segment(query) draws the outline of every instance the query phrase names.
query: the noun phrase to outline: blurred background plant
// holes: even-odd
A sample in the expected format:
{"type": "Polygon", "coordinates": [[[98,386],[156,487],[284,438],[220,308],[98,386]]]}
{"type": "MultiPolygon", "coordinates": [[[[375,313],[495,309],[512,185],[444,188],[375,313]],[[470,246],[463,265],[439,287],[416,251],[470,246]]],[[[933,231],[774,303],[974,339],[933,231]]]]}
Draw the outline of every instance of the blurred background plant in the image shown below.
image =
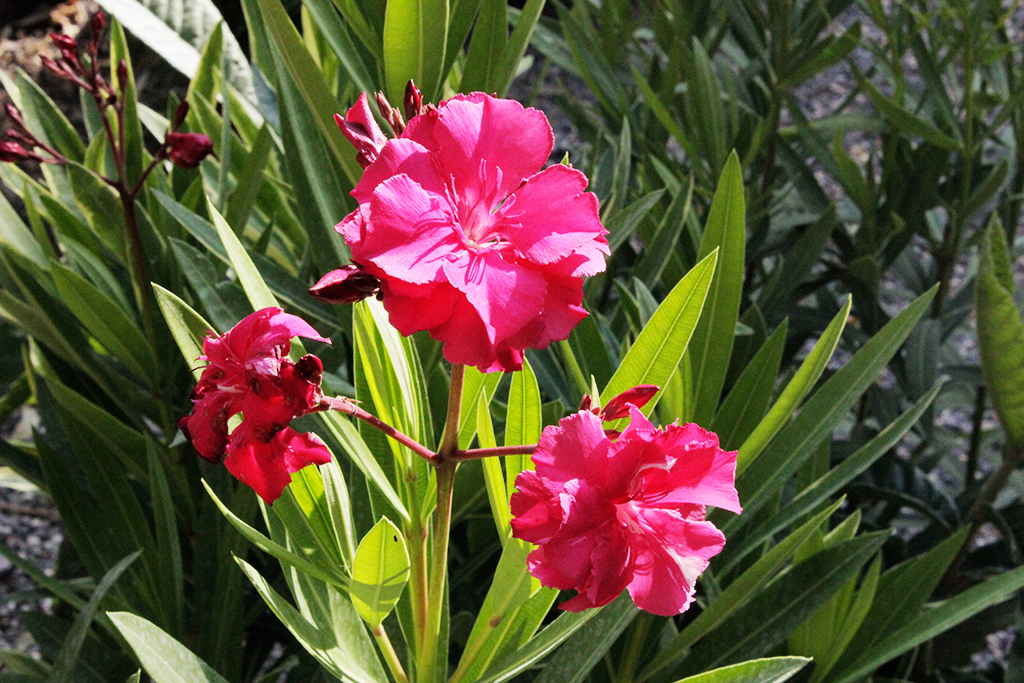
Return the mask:
{"type": "MultiPolygon", "coordinates": [[[[129,68],[110,77],[124,105],[126,171],[137,179],[161,144],[182,98],[191,105],[182,129],[210,136],[215,152],[192,170],[158,163],[137,194],[138,220],[147,277],[224,331],[251,309],[207,198],[278,299],[335,342],[320,350],[332,386],[349,395],[366,390],[355,370],[351,315],[309,300],[305,288],[348,256],[332,226],[355,206],[347,195],[362,170],[333,120],[363,91],[382,90],[396,106],[408,78],[415,78],[428,101],[471,90],[513,94],[556,118],[556,151],[590,176],[613,247],[608,272],[587,282],[588,317],[564,344],[529,354],[545,424],[553,423],[595,385],[604,388],[643,329],[683,310],[676,287],[715,247],[719,250],[702,315],[656,409],[663,424],[679,417],[712,428],[740,454],[742,517],[717,520],[730,541],[703,580],[699,607],[673,620],[609,608],[573,635],[573,644],[518,676],[545,681],[667,681],[772,653],[815,657],[801,677],[847,683],[872,675],[900,680],[1011,679],[1021,671],[1016,648],[963,670],[990,634],[1017,626],[1024,513],[1021,479],[1024,326],[1019,314],[1020,230],[1024,193],[1024,23],[1017,3],[996,0],[884,3],[879,0],[578,1],[509,7],[502,1],[203,1],[100,0],[121,23],[110,28],[109,63],[129,68]],[[139,103],[122,25],[188,80],[187,91],[151,108],[139,103]]],[[[173,419],[187,410],[190,375],[159,315],[150,319],[115,194],[96,175],[115,176],[117,163],[94,101],[83,96],[79,130],[31,79],[15,73],[3,85],[33,134],[69,163],[0,165],[0,179],[20,200],[0,203],[0,314],[4,321],[4,416],[26,405],[39,416],[30,439],[2,442],[0,461],[55,502],[66,530],[54,577],[46,576],[6,549],[0,552],[30,574],[55,607],[22,615],[44,661],[2,650],[9,680],[124,680],[136,669],[134,655],[103,612],[131,610],[182,643],[229,681],[330,679],[266,609],[230,556],[243,556],[283,596],[290,592],[282,571],[235,533],[201,488],[200,476],[241,520],[262,525],[253,494],[195,457],[177,434],[173,419]]],[[[452,652],[466,645],[501,552],[478,463],[460,469],[450,577],[452,652]]],[[[410,349],[427,383],[433,426],[442,424],[447,378],[436,343],[419,335],[410,349]]],[[[360,533],[372,524],[369,489],[338,448],[360,533]]],[[[511,380],[480,379],[499,439],[506,426],[511,380]]]]}

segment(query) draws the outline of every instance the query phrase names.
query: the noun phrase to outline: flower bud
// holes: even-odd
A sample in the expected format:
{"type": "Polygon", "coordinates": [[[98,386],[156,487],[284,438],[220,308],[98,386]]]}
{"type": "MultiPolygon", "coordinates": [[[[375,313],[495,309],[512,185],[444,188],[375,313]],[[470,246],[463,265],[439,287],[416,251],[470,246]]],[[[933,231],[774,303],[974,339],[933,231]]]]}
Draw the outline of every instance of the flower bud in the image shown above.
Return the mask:
{"type": "Polygon", "coordinates": [[[610,400],[601,411],[600,416],[603,421],[613,421],[630,416],[629,406],[642,407],[657,393],[660,387],[653,385],[639,385],[619,394],[610,400]]]}
{"type": "Polygon", "coordinates": [[[172,129],[176,131],[183,123],[189,111],[189,103],[186,101],[182,101],[178,106],[175,112],[172,124],[172,129]]]}
{"type": "Polygon", "coordinates": [[[405,122],[402,118],[401,113],[391,107],[386,98],[382,92],[376,92],[375,97],[379,110],[388,123],[396,137],[401,135],[404,131],[405,127],[405,122]]]}
{"type": "Polygon", "coordinates": [[[118,81],[118,86],[123,90],[128,78],[128,67],[126,61],[122,59],[118,63],[116,72],[118,81]]]}
{"type": "Polygon", "coordinates": [[[347,265],[340,269],[327,273],[312,287],[307,292],[316,299],[330,304],[353,304],[379,292],[380,282],[376,277],[362,270],[356,265],[347,265]]]}
{"type": "Polygon", "coordinates": [[[75,56],[78,54],[78,47],[74,39],[67,35],[55,33],[51,33],[50,38],[57,46],[65,56],[69,53],[75,56]]]}
{"type": "Polygon", "coordinates": [[[66,78],[67,74],[63,68],[54,60],[50,57],[46,55],[40,55],[40,57],[43,67],[62,78],[66,78]]]}
{"type": "Polygon", "coordinates": [[[410,79],[406,87],[404,95],[404,108],[406,119],[411,120],[412,118],[425,112],[421,93],[415,85],[413,80],[410,79]]]}
{"type": "Polygon", "coordinates": [[[98,11],[90,18],[90,29],[94,39],[98,39],[105,27],[106,22],[104,13],[102,11],[98,11]]]}
{"type": "Polygon", "coordinates": [[[38,161],[42,158],[37,154],[25,149],[21,144],[8,140],[0,142],[0,162],[8,162],[12,163],[29,160],[34,160],[38,161]]]}
{"type": "Polygon", "coordinates": [[[213,152],[213,144],[210,138],[204,134],[196,133],[186,133],[168,132],[165,138],[168,156],[174,164],[184,168],[196,168],[203,159],[213,152]]]}

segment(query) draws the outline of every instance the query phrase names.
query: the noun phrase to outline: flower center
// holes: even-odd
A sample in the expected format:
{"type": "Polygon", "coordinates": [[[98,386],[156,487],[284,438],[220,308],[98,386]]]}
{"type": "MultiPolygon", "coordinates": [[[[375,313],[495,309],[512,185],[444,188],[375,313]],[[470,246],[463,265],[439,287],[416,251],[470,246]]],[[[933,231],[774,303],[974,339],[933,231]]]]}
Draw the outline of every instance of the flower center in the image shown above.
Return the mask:
{"type": "Polygon", "coordinates": [[[453,205],[457,210],[458,220],[468,247],[475,251],[489,249],[503,242],[503,237],[497,229],[497,210],[515,198],[501,196],[502,176],[501,169],[491,164],[486,160],[481,160],[476,180],[471,186],[456,189],[451,181],[449,190],[453,205]]]}

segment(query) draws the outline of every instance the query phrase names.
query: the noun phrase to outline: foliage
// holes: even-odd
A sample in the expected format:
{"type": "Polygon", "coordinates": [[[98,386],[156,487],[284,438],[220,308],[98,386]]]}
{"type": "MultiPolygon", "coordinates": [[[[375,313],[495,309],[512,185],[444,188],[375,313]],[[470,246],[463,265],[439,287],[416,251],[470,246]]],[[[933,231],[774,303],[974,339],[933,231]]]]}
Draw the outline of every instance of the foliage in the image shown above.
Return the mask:
{"type": "MultiPolygon", "coordinates": [[[[43,92],[23,75],[3,83],[33,132],[70,161],[33,175],[12,164],[0,164],[0,179],[23,198],[22,214],[0,198],[0,314],[23,362],[2,405],[37,409],[40,422],[31,442],[0,445],[0,459],[55,500],[67,533],[56,577],[45,577],[1,546],[61,607],[24,620],[45,655],[41,665],[3,651],[0,660],[21,680],[126,680],[141,665],[153,680],[256,681],[268,661],[275,668],[263,679],[384,681],[392,668],[381,639],[419,680],[566,681],[786,680],[813,657],[812,682],[849,683],[870,675],[916,678],[915,655],[926,671],[974,648],[967,636],[945,654],[922,645],[973,616],[991,630],[1007,624],[999,606],[1024,585],[1018,548],[1024,529],[1016,467],[1021,451],[1014,354],[1020,342],[1011,268],[1024,188],[1024,103],[1020,46],[1008,37],[1009,12],[997,1],[932,3],[824,2],[577,2],[541,19],[542,1],[515,11],[494,0],[303,1],[296,26],[279,0],[243,0],[255,90],[239,83],[225,32],[213,30],[193,70],[184,129],[211,137],[216,152],[193,170],[158,163],[135,203],[148,278],[139,281],[114,193],[96,175],[113,175],[115,156],[96,111],[86,100],[84,141],[43,92]],[[335,310],[305,296],[316,277],[348,261],[348,249],[331,227],[355,206],[347,195],[363,170],[332,118],[364,91],[383,91],[396,106],[411,76],[429,101],[468,90],[504,93],[529,60],[544,61],[537,77],[564,80],[561,108],[585,142],[570,158],[592,178],[612,250],[607,273],[588,280],[585,302],[591,314],[564,343],[528,354],[525,370],[507,378],[467,371],[458,434],[460,448],[527,445],[588,393],[606,400],[640,382],[664,387],[643,410],[659,423],[692,420],[719,431],[724,446],[738,451],[742,516],[712,515],[729,542],[701,579],[700,605],[677,619],[639,613],[627,599],[579,614],[547,615],[557,597],[526,572],[528,545],[509,536],[508,497],[527,457],[464,463],[457,474],[448,580],[436,657],[413,661],[414,590],[395,577],[437,558],[424,544],[435,484],[429,467],[405,448],[335,412],[303,417],[336,454],[332,464],[303,470],[272,508],[194,455],[177,433],[176,418],[186,411],[201,338],[208,330],[226,330],[251,310],[281,303],[334,341],[314,349],[324,361],[326,386],[424,443],[439,443],[450,383],[437,343],[422,335],[403,340],[375,301],[335,310]],[[844,64],[857,84],[839,110],[811,121],[800,106],[800,86],[844,64]],[[855,131],[878,142],[867,160],[850,157],[843,136],[855,131]],[[946,407],[972,414],[972,432],[961,434],[936,419],[946,407]],[[962,357],[962,337],[972,335],[975,309],[982,361],[962,357]],[[970,543],[982,522],[992,522],[1000,540],[978,547],[970,543]],[[979,267],[962,278],[956,268],[979,245],[979,267]],[[982,420],[991,401],[1003,428],[987,431],[982,420]],[[172,650],[198,674],[168,664],[172,650]],[[908,56],[917,62],[919,80],[905,71],[908,56]],[[839,16],[858,18],[835,30],[839,16]]],[[[172,119],[135,103],[131,69],[123,83],[127,166],[137,174],[152,160],[150,135],[162,141],[172,119]]],[[[111,29],[112,63],[129,58],[117,23],[111,29]]]]}

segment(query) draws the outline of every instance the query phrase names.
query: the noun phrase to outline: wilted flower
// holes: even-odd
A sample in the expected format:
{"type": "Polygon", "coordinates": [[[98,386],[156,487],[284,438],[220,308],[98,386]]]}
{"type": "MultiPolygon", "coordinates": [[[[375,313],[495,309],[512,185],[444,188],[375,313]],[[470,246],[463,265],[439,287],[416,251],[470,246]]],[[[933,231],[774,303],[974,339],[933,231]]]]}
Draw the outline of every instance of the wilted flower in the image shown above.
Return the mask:
{"type": "Polygon", "coordinates": [[[213,152],[213,142],[207,135],[199,133],[190,133],[168,132],[165,138],[168,156],[174,164],[187,169],[196,168],[203,159],[213,152]]]}
{"type": "Polygon", "coordinates": [[[511,500],[513,536],[537,545],[528,558],[530,572],[548,587],[577,590],[579,594],[561,605],[562,610],[576,611],[609,603],[626,588],[639,608],[664,616],[682,613],[692,601],[696,580],[724,545],[724,535],[705,518],[706,505],[741,512],[734,481],[736,453],[721,451],[717,436],[691,423],[656,429],[635,406],[628,406],[632,421],[615,442],[603,432],[601,418],[586,409],[561,420],[559,426],[546,427],[532,459],[537,469],[520,473],[511,500]]]}
{"type": "Polygon", "coordinates": [[[324,464],[330,460],[330,452],[316,436],[297,432],[288,426],[292,419],[319,409],[322,394],[320,386],[322,367],[318,357],[306,355],[294,363],[288,359],[291,337],[300,336],[326,342],[314,329],[301,319],[271,306],[249,315],[223,335],[206,337],[201,358],[209,362],[192,394],[193,412],[179,421],[179,426],[201,456],[214,463],[223,461],[231,473],[254,490],[268,503],[275,501],[290,481],[290,474],[311,463],[324,464]],[[228,419],[241,412],[244,421],[229,434],[228,419]]]}
{"type": "Polygon", "coordinates": [[[449,362],[476,366],[484,372],[522,368],[522,351],[564,339],[586,314],[582,305],[582,277],[603,271],[608,247],[599,218],[597,196],[585,191],[587,180],[582,172],[557,164],[541,171],[553,147],[553,133],[543,113],[512,101],[476,93],[457,96],[410,119],[399,138],[385,141],[363,96],[341,124],[368,166],[353,193],[360,206],[337,226],[363,270],[380,280],[383,303],[392,324],[405,336],[424,329],[443,344],[443,354],[449,362]]]}

